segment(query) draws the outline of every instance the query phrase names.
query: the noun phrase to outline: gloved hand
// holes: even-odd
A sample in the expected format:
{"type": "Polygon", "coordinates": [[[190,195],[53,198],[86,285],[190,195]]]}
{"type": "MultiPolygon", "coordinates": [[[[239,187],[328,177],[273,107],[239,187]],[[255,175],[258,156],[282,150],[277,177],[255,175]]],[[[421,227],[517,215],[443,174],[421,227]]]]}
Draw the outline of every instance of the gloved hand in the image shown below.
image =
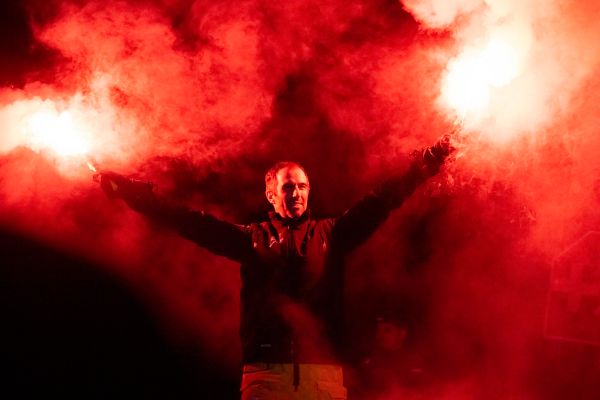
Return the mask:
{"type": "Polygon", "coordinates": [[[94,175],[94,181],[99,182],[102,189],[110,198],[121,198],[127,201],[134,201],[142,199],[152,195],[153,191],[153,186],[151,183],[132,179],[111,171],[105,171],[94,175]]]}
{"type": "Polygon", "coordinates": [[[429,166],[433,167],[437,166],[441,166],[445,160],[455,149],[451,143],[451,137],[448,133],[441,138],[432,146],[423,149],[422,156],[424,162],[429,166]]]}
{"type": "Polygon", "coordinates": [[[413,158],[413,165],[423,170],[428,175],[433,175],[437,173],[443,164],[445,160],[455,149],[451,143],[451,134],[446,134],[433,145],[411,153],[411,158],[413,158]]]}

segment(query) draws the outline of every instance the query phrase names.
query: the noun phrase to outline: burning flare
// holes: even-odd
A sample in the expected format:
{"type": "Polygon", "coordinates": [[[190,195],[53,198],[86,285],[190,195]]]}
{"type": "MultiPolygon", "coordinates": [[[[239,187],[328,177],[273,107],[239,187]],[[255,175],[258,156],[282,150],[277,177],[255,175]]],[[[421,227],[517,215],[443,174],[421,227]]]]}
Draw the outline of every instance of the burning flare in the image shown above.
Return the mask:
{"type": "Polygon", "coordinates": [[[80,122],[75,122],[71,112],[67,111],[60,112],[52,111],[41,111],[32,113],[27,119],[27,125],[24,133],[28,138],[27,142],[32,149],[37,150],[48,149],[60,156],[71,156],[84,155],[89,152],[91,146],[89,138],[89,128],[80,122]]]}
{"type": "Polygon", "coordinates": [[[11,151],[18,147],[26,147],[43,155],[53,162],[63,175],[74,175],[80,166],[95,173],[99,171],[94,157],[119,156],[121,128],[131,126],[126,124],[128,120],[118,118],[116,109],[102,91],[93,92],[87,95],[76,93],[69,98],[63,98],[58,100],[35,97],[17,100],[0,108],[0,124],[4,129],[4,135],[0,144],[0,154],[11,151]]]}
{"type": "Polygon", "coordinates": [[[470,38],[457,56],[449,60],[442,82],[440,102],[445,109],[450,110],[451,115],[464,122],[465,132],[479,132],[478,137],[496,144],[508,144],[522,134],[531,134],[532,121],[537,114],[535,105],[539,103],[539,95],[535,86],[535,72],[531,66],[534,42],[531,27],[517,21],[512,21],[485,30],[475,29],[480,35],[465,36],[465,40],[470,38]]]}
{"type": "Polygon", "coordinates": [[[483,47],[478,49],[474,48],[467,48],[457,57],[448,62],[447,70],[442,89],[442,101],[457,113],[459,118],[465,118],[481,116],[489,107],[494,88],[500,88],[508,85],[517,77],[520,71],[520,61],[518,52],[509,42],[500,38],[493,38],[483,47]]]}

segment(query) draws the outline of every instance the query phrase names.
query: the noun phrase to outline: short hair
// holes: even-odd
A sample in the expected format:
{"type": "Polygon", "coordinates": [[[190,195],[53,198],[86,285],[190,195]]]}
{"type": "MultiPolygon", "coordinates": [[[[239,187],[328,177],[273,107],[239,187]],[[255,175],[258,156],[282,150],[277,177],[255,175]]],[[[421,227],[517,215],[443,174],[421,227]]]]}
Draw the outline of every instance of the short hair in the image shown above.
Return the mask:
{"type": "Polygon", "coordinates": [[[277,174],[282,168],[297,167],[299,168],[308,176],[305,169],[300,163],[293,161],[279,161],[272,166],[265,174],[265,191],[270,191],[268,190],[275,191],[273,186],[277,181],[277,174]]]}

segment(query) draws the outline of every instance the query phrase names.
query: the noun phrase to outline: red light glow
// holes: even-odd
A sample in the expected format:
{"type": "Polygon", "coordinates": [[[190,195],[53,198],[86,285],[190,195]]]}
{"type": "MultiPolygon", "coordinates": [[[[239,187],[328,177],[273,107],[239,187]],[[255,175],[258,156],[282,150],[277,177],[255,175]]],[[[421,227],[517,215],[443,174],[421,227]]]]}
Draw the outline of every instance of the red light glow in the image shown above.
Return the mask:
{"type": "Polygon", "coordinates": [[[519,61],[517,53],[509,43],[498,39],[491,39],[483,49],[466,49],[457,57],[449,61],[442,91],[443,100],[462,118],[474,114],[483,113],[489,105],[493,89],[506,86],[516,77],[519,71],[519,61]]]}
{"type": "Polygon", "coordinates": [[[442,106],[463,121],[467,130],[477,130],[484,139],[497,144],[509,142],[520,135],[528,133],[531,123],[540,123],[524,110],[535,110],[541,100],[531,89],[529,85],[536,80],[531,57],[531,28],[517,23],[513,23],[491,28],[481,34],[487,39],[472,38],[465,41],[459,54],[448,61],[442,81],[440,100],[442,106]],[[497,117],[506,115],[505,119],[497,117]]]}
{"type": "Polygon", "coordinates": [[[130,134],[136,127],[135,119],[129,117],[113,103],[107,95],[106,88],[110,80],[106,78],[92,82],[91,87],[85,89],[85,95],[80,92],[70,95],[58,93],[54,94],[46,94],[45,99],[35,95],[26,96],[0,107],[0,122],[4,128],[4,135],[0,145],[0,151],[10,151],[18,147],[25,147],[37,153],[42,154],[58,168],[62,175],[74,177],[80,168],[75,166],[84,166],[89,158],[98,159],[126,160],[131,151],[126,155],[123,149],[127,146],[132,147],[127,139],[132,139],[130,134]]]}
{"type": "Polygon", "coordinates": [[[36,112],[29,117],[27,127],[26,133],[28,137],[28,141],[33,149],[49,149],[61,156],[80,155],[86,154],[90,149],[89,128],[82,125],[77,126],[73,119],[72,114],[68,111],[64,111],[59,113],[44,111],[42,112],[36,112]]]}

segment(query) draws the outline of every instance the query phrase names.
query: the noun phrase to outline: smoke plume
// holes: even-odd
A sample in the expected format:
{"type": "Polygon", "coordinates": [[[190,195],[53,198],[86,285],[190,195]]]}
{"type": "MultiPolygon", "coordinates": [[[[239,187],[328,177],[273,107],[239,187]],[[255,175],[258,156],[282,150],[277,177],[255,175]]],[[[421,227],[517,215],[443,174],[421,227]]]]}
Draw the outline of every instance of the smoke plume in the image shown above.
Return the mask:
{"type": "Polygon", "coordinates": [[[592,372],[600,372],[597,347],[565,348],[544,338],[544,319],[552,262],[564,249],[600,223],[599,94],[600,28],[594,20],[600,7],[596,2],[445,0],[386,0],[208,1],[194,0],[48,1],[8,2],[4,37],[13,34],[18,40],[0,43],[7,64],[0,68],[0,226],[98,263],[122,279],[141,297],[174,345],[189,349],[233,377],[239,367],[239,267],[157,226],[101,192],[87,164],[154,182],[158,193],[233,222],[246,223],[265,217],[263,173],[278,160],[293,159],[305,166],[311,181],[311,208],[314,216],[338,215],[384,179],[404,170],[410,151],[429,145],[462,121],[452,161],[390,217],[377,233],[348,260],[346,277],[348,361],[347,384],[355,399],[482,398],[561,399],[575,388],[582,398],[593,398],[600,390],[592,372]],[[483,55],[486,62],[481,76],[469,72],[483,55]]]}

